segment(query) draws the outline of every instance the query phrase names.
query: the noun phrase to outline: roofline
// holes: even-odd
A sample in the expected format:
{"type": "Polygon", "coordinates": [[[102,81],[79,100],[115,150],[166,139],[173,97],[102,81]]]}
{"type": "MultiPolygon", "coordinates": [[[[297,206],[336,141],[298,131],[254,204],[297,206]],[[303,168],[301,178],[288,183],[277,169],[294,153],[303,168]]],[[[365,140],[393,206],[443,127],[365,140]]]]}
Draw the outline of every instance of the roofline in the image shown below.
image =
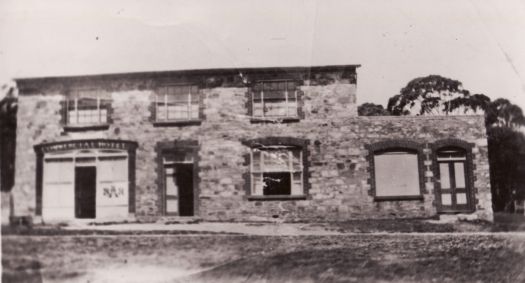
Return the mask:
{"type": "Polygon", "coordinates": [[[226,74],[247,73],[261,72],[290,71],[300,72],[313,71],[327,71],[334,70],[334,71],[361,67],[361,64],[349,64],[345,65],[333,65],[311,66],[274,67],[257,67],[235,68],[222,68],[200,69],[171,70],[161,71],[126,72],[122,73],[114,73],[92,74],[83,75],[61,76],[38,77],[18,78],[13,79],[17,84],[41,81],[49,81],[49,82],[61,80],[90,79],[107,79],[123,77],[134,78],[151,78],[163,76],[178,75],[198,75],[218,73],[226,74]]]}

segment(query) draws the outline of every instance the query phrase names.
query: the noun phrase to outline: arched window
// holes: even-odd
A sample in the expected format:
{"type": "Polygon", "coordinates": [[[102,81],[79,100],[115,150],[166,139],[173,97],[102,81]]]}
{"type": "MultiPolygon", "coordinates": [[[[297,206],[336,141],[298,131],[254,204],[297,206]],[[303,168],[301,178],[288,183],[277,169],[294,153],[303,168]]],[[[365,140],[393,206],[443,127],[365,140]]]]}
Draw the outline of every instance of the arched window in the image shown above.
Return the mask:
{"type": "Polygon", "coordinates": [[[424,185],[424,178],[422,170],[423,165],[422,152],[422,147],[420,144],[406,140],[393,140],[376,143],[366,147],[370,152],[368,160],[370,165],[371,180],[370,181],[372,193],[375,201],[402,200],[417,200],[422,199],[422,192],[424,185]]]}

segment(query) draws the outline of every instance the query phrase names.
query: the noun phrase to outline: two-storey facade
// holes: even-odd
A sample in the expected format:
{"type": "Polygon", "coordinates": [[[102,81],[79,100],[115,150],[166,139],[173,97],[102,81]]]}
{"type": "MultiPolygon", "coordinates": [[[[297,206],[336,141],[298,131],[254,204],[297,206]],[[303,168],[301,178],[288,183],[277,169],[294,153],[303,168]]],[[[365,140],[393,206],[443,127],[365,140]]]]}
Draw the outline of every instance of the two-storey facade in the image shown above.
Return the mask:
{"type": "Polygon", "coordinates": [[[80,219],[149,221],[173,217],[195,217],[211,221],[262,221],[277,218],[287,221],[333,221],[360,218],[426,217],[449,213],[468,213],[483,219],[492,219],[486,135],[482,116],[416,117],[361,117],[357,115],[356,92],[357,65],[338,66],[193,70],[65,77],[17,79],[19,98],[15,186],[13,190],[14,215],[28,215],[45,222],[80,219]]]}

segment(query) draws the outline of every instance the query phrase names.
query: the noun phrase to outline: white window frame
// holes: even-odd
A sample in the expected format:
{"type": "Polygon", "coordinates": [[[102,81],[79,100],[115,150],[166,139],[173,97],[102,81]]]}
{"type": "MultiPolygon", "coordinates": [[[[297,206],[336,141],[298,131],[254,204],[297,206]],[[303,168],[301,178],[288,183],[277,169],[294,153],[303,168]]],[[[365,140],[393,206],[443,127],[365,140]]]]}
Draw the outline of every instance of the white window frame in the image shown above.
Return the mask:
{"type": "Polygon", "coordinates": [[[201,104],[200,89],[195,85],[167,85],[161,87],[159,91],[155,96],[155,112],[156,110],[155,121],[158,122],[191,121],[200,119],[200,102],[201,104]],[[177,112],[169,112],[169,96],[174,95],[169,93],[169,88],[176,88],[178,87],[187,87],[189,91],[187,92],[186,107],[187,107],[186,112],[187,113],[186,117],[180,118],[171,118],[169,115],[177,112]],[[192,95],[196,95],[198,97],[197,104],[192,100],[192,95]],[[160,120],[160,112],[164,112],[164,118],[160,120]],[[196,93],[192,93],[192,88],[196,88],[196,93]],[[197,109],[195,112],[193,106],[197,105],[197,109]]]}
{"type": "MultiPolygon", "coordinates": [[[[284,100],[286,107],[286,115],[266,115],[266,103],[264,97],[264,88],[265,84],[272,83],[286,83],[286,85],[294,81],[290,80],[266,80],[255,83],[260,85],[260,102],[255,102],[255,95],[251,96],[252,117],[255,118],[297,118],[299,115],[298,90],[298,86],[296,85],[294,90],[291,93],[287,87],[286,87],[284,91],[284,100]],[[262,115],[256,115],[256,104],[260,104],[262,108],[262,115]],[[289,102],[290,98],[295,98],[295,106],[290,108],[289,102]]],[[[257,93],[254,89],[253,94],[257,93]]]]}
{"type": "Polygon", "coordinates": [[[303,150],[299,148],[290,146],[266,146],[262,147],[252,148],[250,151],[250,196],[272,196],[270,195],[264,195],[264,173],[272,172],[273,173],[290,173],[290,194],[284,195],[282,196],[301,196],[305,195],[304,177],[303,154],[303,150]],[[271,171],[265,170],[264,157],[263,153],[265,150],[269,151],[274,149],[282,150],[286,150],[288,155],[288,159],[287,166],[288,170],[284,171],[271,171]],[[294,174],[298,173],[300,174],[300,193],[294,194],[294,174]],[[261,151],[260,153],[259,166],[259,170],[254,170],[254,151],[257,150],[261,151]],[[295,150],[299,153],[299,169],[295,169],[293,163],[293,156],[295,150]],[[257,181],[261,183],[263,187],[259,194],[256,189],[257,181]]]}
{"type": "MultiPolygon", "coordinates": [[[[65,113],[66,117],[66,125],[71,126],[81,126],[100,125],[104,125],[108,124],[109,117],[108,108],[102,102],[105,95],[104,91],[92,90],[79,90],[74,93],[72,97],[68,97],[66,100],[66,109],[65,113]],[[79,102],[86,99],[93,99],[92,96],[96,96],[96,109],[79,109],[79,102]],[[96,121],[84,122],[80,121],[81,114],[85,113],[88,111],[96,111],[96,121]],[[71,111],[71,106],[75,107],[71,111]],[[91,95],[87,95],[88,92],[91,95]]],[[[91,114],[88,116],[92,116],[91,114]]]]}

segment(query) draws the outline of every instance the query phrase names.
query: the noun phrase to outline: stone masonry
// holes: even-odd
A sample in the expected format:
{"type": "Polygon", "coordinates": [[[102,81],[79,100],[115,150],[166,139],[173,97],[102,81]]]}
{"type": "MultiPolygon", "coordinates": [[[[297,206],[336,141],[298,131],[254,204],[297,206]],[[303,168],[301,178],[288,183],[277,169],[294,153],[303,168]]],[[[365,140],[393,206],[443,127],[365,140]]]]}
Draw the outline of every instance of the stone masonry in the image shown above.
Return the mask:
{"type": "MultiPolygon", "coordinates": [[[[162,218],[160,191],[158,187],[156,144],[160,142],[194,140],[198,142],[199,172],[198,217],[210,221],[256,221],[277,218],[287,221],[333,221],[364,218],[432,217],[437,214],[434,187],[432,144],[438,140],[458,139],[472,144],[474,190],[476,201],[474,214],[483,219],[492,220],[492,215],[486,135],[482,116],[390,117],[357,117],[355,67],[349,68],[352,76],[345,78],[337,68],[308,73],[308,69],[296,71],[308,75],[300,88],[304,93],[303,102],[304,120],[288,123],[255,123],[251,121],[246,108],[248,85],[226,79],[201,88],[205,117],[200,125],[170,126],[154,126],[151,120],[151,104],[154,99],[156,82],[164,80],[176,80],[187,75],[183,71],[164,75],[124,75],[18,80],[20,91],[18,117],[15,187],[12,191],[15,215],[35,215],[35,185],[36,155],[33,147],[41,143],[92,138],[118,139],[136,141],[138,145],[136,156],[136,206],[135,217],[141,221],[162,218]],[[308,194],[306,200],[248,200],[243,177],[250,169],[244,157],[250,150],[241,141],[265,137],[294,137],[308,140],[309,165],[308,194]],[[421,144],[424,148],[425,189],[422,200],[376,201],[370,193],[370,172],[367,145],[387,140],[409,140],[421,144]],[[107,130],[73,132],[65,131],[61,121],[61,103],[67,88],[86,86],[103,88],[111,93],[113,113],[112,122],[107,130]]],[[[213,72],[209,71],[197,75],[209,79],[213,72]]]]}

